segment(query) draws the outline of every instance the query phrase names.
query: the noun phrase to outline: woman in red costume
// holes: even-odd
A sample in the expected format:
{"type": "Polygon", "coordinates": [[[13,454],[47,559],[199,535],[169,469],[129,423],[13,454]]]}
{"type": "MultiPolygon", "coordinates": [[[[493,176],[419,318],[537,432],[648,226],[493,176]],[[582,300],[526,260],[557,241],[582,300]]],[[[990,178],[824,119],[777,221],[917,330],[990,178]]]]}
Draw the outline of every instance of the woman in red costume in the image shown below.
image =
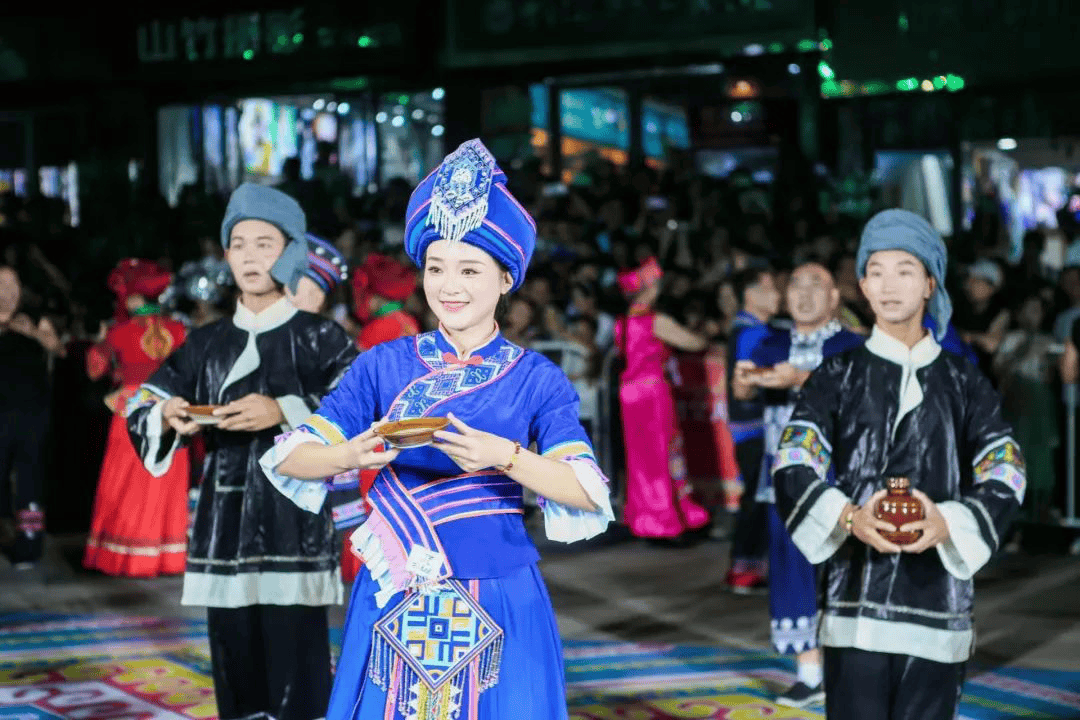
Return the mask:
{"type": "Polygon", "coordinates": [[[371,253],[353,275],[352,280],[355,314],[362,324],[362,329],[357,342],[359,350],[365,351],[378,344],[419,333],[419,326],[416,319],[402,308],[404,303],[417,288],[417,276],[412,268],[385,255],[371,253]]]}
{"type": "Polygon", "coordinates": [[[171,282],[171,275],[153,262],[135,259],[122,260],[109,276],[108,285],[117,297],[115,322],[101,342],[92,348],[87,357],[87,372],[95,380],[111,371],[120,387],[104,399],[114,413],[98,485],[83,565],[110,575],[140,577],[183,573],[185,566],[188,519],[187,500],[189,465],[186,448],[180,450],[169,471],[159,479],[151,476],[136,453],[129,436],[124,415],[125,403],[159,366],[186,338],[183,324],[165,317],[155,302],[171,282]]]}
{"type": "Polygon", "coordinates": [[[666,543],[681,543],[695,538],[694,532],[705,528],[710,522],[709,513],[690,497],[691,488],[687,481],[682,436],[677,421],[672,389],[665,375],[665,368],[671,355],[670,347],[691,352],[701,352],[709,346],[706,338],[685,328],[671,317],[655,309],[662,272],[655,259],[650,258],[637,269],[620,273],[616,281],[631,303],[627,316],[618,318],[615,329],[616,343],[625,360],[619,389],[627,466],[627,481],[624,520],[635,536],[666,543]]]}

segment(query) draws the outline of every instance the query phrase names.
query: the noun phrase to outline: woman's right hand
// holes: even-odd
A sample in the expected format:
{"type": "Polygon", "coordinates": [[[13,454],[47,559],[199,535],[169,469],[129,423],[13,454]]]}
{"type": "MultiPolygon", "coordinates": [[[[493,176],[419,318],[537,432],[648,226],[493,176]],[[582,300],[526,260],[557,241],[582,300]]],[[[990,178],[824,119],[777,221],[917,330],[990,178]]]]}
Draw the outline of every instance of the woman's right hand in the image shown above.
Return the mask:
{"type": "Polygon", "coordinates": [[[192,420],[186,409],[191,403],[177,395],[166,400],[162,408],[162,417],[179,435],[192,435],[199,431],[200,425],[192,420]]]}
{"type": "Polygon", "coordinates": [[[380,449],[384,442],[375,432],[376,422],[368,430],[351,439],[345,444],[346,452],[346,463],[350,468],[362,470],[375,470],[380,469],[397,457],[401,450],[394,448],[380,449]]]}

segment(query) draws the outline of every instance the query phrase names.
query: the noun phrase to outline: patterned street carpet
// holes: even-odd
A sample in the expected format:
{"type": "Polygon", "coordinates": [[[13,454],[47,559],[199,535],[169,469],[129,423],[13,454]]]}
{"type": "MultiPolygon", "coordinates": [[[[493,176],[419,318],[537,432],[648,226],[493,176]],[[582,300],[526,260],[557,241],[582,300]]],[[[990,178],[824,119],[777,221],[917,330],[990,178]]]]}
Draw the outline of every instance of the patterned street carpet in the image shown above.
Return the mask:
{"type": "MultiPolygon", "coordinates": [[[[0,720],[48,720],[54,718],[90,720],[215,719],[204,622],[144,617],[0,614],[0,720]]],[[[768,654],[712,647],[569,642],[565,649],[571,720],[735,720],[824,718],[821,709],[793,710],[777,707],[768,699],[793,681],[793,664],[768,654]]],[[[998,668],[991,670],[974,669],[966,687],[960,716],[969,720],[1003,720],[1007,718],[1063,719],[1080,717],[1080,672],[1048,671],[998,668]]]]}

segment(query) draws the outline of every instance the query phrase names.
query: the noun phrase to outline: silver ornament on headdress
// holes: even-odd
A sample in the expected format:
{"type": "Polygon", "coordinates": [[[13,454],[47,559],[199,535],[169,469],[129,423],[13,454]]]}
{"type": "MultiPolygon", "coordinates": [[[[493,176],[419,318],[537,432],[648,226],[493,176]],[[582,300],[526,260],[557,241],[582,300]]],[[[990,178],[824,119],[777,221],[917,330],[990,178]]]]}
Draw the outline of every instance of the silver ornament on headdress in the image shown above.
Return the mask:
{"type": "Polygon", "coordinates": [[[433,186],[427,224],[435,227],[440,237],[450,243],[458,242],[466,233],[480,228],[488,212],[488,199],[492,186],[496,164],[494,158],[479,140],[475,139],[462,144],[458,149],[446,157],[437,171],[433,186]]]}

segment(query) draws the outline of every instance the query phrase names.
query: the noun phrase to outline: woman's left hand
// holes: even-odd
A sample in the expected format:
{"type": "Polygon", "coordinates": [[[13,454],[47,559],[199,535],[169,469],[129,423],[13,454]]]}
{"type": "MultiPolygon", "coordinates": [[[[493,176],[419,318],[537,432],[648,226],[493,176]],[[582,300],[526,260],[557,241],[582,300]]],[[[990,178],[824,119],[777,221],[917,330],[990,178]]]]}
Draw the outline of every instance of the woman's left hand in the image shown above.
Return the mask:
{"type": "Polygon", "coordinates": [[[445,453],[465,472],[476,472],[496,467],[503,467],[510,461],[515,449],[514,443],[506,438],[472,428],[457,418],[450,412],[447,416],[456,432],[445,430],[434,432],[434,447],[445,453]]]}

